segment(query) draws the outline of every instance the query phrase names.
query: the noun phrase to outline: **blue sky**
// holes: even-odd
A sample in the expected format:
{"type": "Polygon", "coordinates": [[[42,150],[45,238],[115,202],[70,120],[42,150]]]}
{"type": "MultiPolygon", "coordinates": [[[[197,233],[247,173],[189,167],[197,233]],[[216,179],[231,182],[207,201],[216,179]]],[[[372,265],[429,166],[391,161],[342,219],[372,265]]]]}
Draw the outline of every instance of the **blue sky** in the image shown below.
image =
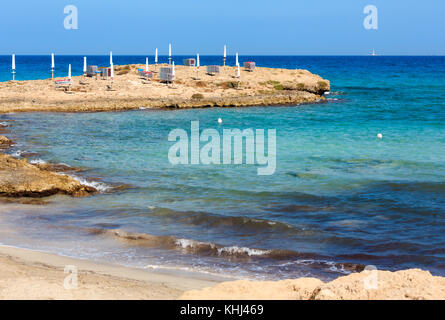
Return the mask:
{"type": "Polygon", "coordinates": [[[174,54],[222,54],[222,45],[227,44],[229,53],[251,54],[316,55],[368,54],[373,48],[379,53],[389,55],[445,55],[445,1],[441,0],[294,0],[226,0],[222,1],[210,0],[60,0],[16,0],[2,1],[0,15],[0,54],[46,54],[53,52],[60,54],[107,54],[110,49],[115,54],[152,54],[157,46],[160,54],[167,54],[169,41],[173,44],[174,54]],[[366,30],[363,26],[363,8],[369,4],[375,5],[379,11],[379,30],[366,30]],[[63,23],[65,18],[64,7],[73,4],[79,9],[79,30],[65,30],[63,23]]]}

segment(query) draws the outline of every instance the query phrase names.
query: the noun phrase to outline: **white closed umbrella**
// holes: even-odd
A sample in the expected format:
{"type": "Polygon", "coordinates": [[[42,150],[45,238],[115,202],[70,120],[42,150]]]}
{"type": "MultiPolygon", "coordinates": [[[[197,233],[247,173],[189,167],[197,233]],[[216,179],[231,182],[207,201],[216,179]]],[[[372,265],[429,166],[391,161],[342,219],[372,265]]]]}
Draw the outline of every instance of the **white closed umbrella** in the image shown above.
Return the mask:
{"type": "Polygon", "coordinates": [[[83,70],[85,76],[87,72],[87,57],[84,57],[84,63],[83,70]]]}
{"type": "Polygon", "coordinates": [[[111,63],[110,70],[111,81],[114,81],[114,65],[112,64],[111,63]]]}
{"type": "Polygon", "coordinates": [[[155,64],[159,63],[158,62],[158,48],[156,48],[155,51],[155,64]]]}
{"type": "Polygon", "coordinates": [[[12,67],[13,81],[15,80],[15,72],[16,68],[15,59],[15,54],[12,54],[12,67]]]}
{"type": "Polygon", "coordinates": [[[197,65],[197,75],[196,79],[199,79],[199,75],[200,61],[199,54],[197,54],[196,67],[197,65]]]}
{"type": "Polygon", "coordinates": [[[111,51],[110,52],[110,66],[113,65],[113,55],[111,51]]]}
{"type": "Polygon", "coordinates": [[[54,53],[52,53],[51,56],[51,65],[52,79],[54,79],[54,74],[55,64],[54,53]]]}
{"type": "Polygon", "coordinates": [[[175,63],[173,60],[172,69],[172,75],[174,78],[175,74],[175,63]]]}
{"type": "Polygon", "coordinates": [[[236,66],[240,65],[239,64],[238,57],[238,52],[236,52],[236,66]]]}
{"type": "Polygon", "coordinates": [[[68,74],[68,78],[70,81],[72,77],[71,72],[71,64],[69,64],[68,74]]]}
{"type": "Polygon", "coordinates": [[[169,64],[171,64],[171,59],[172,51],[172,47],[170,43],[169,46],[169,64]]]}
{"type": "Polygon", "coordinates": [[[226,59],[227,49],[225,44],[224,46],[224,50],[223,63],[224,67],[226,64],[226,59]]]}
{"type": "Polygon", "coordinates": [[[146,57],[146,61],[145,70],[147,73],[149,70],[148,57],[146,57]]]}

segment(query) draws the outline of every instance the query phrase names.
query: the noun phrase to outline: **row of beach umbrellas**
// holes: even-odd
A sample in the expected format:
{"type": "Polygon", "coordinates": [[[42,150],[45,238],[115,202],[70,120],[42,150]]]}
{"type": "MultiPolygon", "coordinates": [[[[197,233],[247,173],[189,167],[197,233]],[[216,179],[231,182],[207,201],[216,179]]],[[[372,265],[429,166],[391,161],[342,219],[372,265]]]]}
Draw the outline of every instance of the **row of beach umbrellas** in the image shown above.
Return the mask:
{"type": "MultiPolygon", "coordinates": [[[[111,74],[110,74],[112,81],[114,78],[114,73],[113,54],[114,53],[110,52],[110,64],[111,74]]],[[[12,54],[12,66],[13,80],[15,79],[16,67],[15,54],[12,54]]],[[[174,68],[174,63],[171,62],[172,58],[172,46],[173,45],[169,44],[169,64],[172,64],[172,68],[173,76],[175,71],[174,68]]],[[[55,61],[55,57],[53,52],[51,55],[51,64],[52,76],[54,79],[55,61]]],[[[240,77],[240,69],[238,57],[238,51],[235,56],[235,64],[237,68],[237,77],[240,77]]],[[[85,75],[87,71],[87,57],[84,57],[83,71],[85,75]]],[[[223,53],[224,61],[224,65],[225,65],[227,54],[227,47],[228,46],[224,45],[224,55],[223,53]]],[[[155,64],[159,63],[158,62],[158,48],[155,49],[155,64]]],[[[200,61],[199,54],[197,54],[196,65],[199,70],[200,65],[200,61]]],[[[69,64],[68,71],[68,78],[71,79],[71,64],[69,64]]],[[[148,56],[146,59],[145,71],[149,72],[148,71],[148,56]]]]}

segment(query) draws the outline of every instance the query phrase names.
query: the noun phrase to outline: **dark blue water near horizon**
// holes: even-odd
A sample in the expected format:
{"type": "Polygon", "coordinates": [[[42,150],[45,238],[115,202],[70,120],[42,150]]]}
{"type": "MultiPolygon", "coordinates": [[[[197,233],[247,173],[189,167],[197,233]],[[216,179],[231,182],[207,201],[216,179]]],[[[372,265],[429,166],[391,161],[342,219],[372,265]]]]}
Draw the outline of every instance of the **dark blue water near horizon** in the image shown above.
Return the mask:
{"type": "MultiPolygon", "coordinates": [[[[333,56],[240,56],[240,62],[254,60],[258,66],[309,70],[331,81],[331,91],[325,103],[300,106],[236,108],[216,108],[168,111],[152,110],[112,113],[66,114],[50,113],[10,114],[0,115],[0,120],[11,120],[8,135],[19,143],[8,152],[18,157],[24,152],[36,153],[30,160],[63,163],[88,169],[78,177],[106,190],[107,186],[126,184],[132,188],[81,199],[57,197],[44,207],[0,203],[1,243],[148,268],[175,268],[261,279],[281,279],[302,276],[314,276],[329,279],[366,265],[393,270],[418,267],[445,277],[445,57],[333,56]],[[273,176],[258,176],[253,166],[173,166],[168,162],[169,132],[177,127],[190,131],[190,121],[199,120],[201,128],[215,128],[221,132],[224,128],[273,128],[277,130],[277,170],[273,176]]],[[[50,56],[17,56],[17,79],[50,78],[50,56]]],[[[70,62],[75,76],[82,74],[83,56],[56,56],[56,76],[66,76],[70,62]]],[[[0,56],[0,81],[9,81],[11,57],[0,56]]],[[[145,56],[114,56],[114,64],[145,63],[145,56]]],[[[109,56],[90,56],[89,64],[108,66],[109,56]]],[[[201,64],[221,64],[222,56],[200,56],[201,64]]],[[[173,57],[177,64],[189,56],[173,57]]],[[[234,65],[234,57],[228,57],[227,65],[234,65]]],[[[167,62],[165,55],[159,62],[167,62]]]]}

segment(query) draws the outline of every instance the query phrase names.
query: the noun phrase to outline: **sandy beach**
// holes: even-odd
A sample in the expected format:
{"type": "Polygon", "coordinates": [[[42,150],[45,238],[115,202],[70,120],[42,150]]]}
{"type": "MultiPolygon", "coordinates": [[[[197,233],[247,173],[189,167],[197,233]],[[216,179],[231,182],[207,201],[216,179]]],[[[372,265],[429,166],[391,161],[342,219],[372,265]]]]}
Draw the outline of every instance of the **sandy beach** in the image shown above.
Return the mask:
{"type": "Polygon", "coordinates": [[[219,279],[202,274],[159,273],[151,271],[64,257],[52,254],[6,246],[0,246],[0,299],[30,299],[85,300],[94,299],[115,300],[138,299],[229,300],[245,300],[249,299],[262,300],[332,300],[369,299],[380,300],[403,299],[415,300],[424,299],[445,299],[445,278],[432,276],[429,272],[416,269],[395,272],[376,271],[376,287],[366,287],[367,280],[372,286],[371,272],[354,273],[327,283],[315,278],[302,278],[293,280],[271,281],[252,281],[244,280],[225,282],[219,279]],[[71,281],[73,266],[77,269],[77,288],[71,281]]]}
{"type": "Polygon", "coordinates": [[[0,246],[0,299],[56,299],[60,300],[69,299],[97,299],[114,300],[137,299],[176,299],[187,290],[198,289],[214,285],[221,281],[205,275],[177,274],[156,273],[151,271],[108,264],[95,263],[90,261],[70,258],[47,253],[6,246],[0,246]],[[75,266],[78,272],[77,289],[71,287],[72,281],[68,285],[69,290],[65,288],[65,279],[73,273],[70,272],[64,273],[66,266],[75,266]]]}
{"type": "MultiPolygon", "coordinates": [[[[241,79],[236,78],[236,67],[221,67],[221,73],[212,76],[205,73],[206,67],[202,66],[198,74],[196,67],[180,66],[175,67],[176,79],[172,84],[160,83],[158,79],[158,73],[154,73],[153,81],[141,79],[138,73],[138,68],[144,68],[144,65],[127,65],[125,66],[115,66],[115,78],[112,84],[111,79],[91,78],[81,76],[73,77],[73,84],[70,90],[66,91],[62,88],[57,88],[53,80],[10,81],[0,83],[0,113],[40,111],[71,112],[122,111],[143,108],[176,108],[264,106],[311,103],[323,100],[323,93],[330,90],[330,82],[305,70],[299,70],[264,68],[258,68],[253,72],[241,71],[241,79]]],[[[150,65],[148,69],[152,71],[168,65],[150,65]]]]}

